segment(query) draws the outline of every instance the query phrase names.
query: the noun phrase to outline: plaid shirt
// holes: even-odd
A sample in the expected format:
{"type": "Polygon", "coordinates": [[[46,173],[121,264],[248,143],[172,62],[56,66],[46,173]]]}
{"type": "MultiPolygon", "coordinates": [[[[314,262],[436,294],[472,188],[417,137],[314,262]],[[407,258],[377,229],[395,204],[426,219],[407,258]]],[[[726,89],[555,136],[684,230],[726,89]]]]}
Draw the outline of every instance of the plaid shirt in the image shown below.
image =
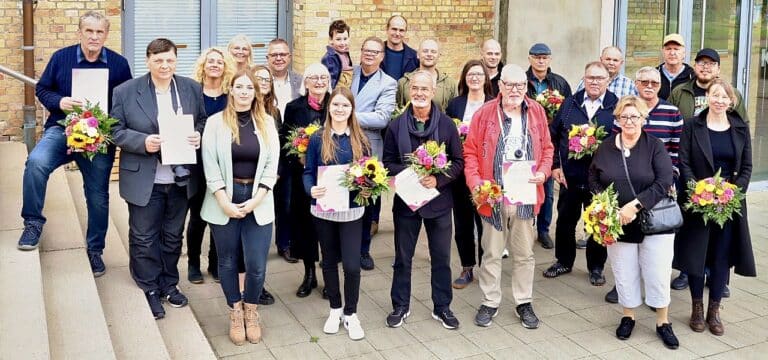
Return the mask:
{"type": "MultiPolygon", "coordinates": [[[[628,95],[633,95],[637,96],[639,94],[633,81],[627,77],[623,75],[619,74],[608,84],[607,90],[611,92],[619,98],[628,95]]],[[[577,92],[584,89],[584,83],[582,79],[578,85],[577,92]]]]}

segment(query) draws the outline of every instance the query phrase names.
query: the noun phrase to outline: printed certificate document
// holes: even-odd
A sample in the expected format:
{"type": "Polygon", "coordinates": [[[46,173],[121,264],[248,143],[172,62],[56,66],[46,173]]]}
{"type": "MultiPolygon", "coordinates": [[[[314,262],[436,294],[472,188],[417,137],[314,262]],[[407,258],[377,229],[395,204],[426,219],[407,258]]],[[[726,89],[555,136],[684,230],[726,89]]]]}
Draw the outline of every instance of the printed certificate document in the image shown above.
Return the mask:
{"type": "Polygon", "coordinates": [[[158,116],[159,134],[162,140],[161,149],[162,165],[168,165],[191,164],[196,164],[196,157],[195,148],[189,144],[187,137],[195,134],[193,115],[178,115],[174,114],[165,116],[161,114],[158,116]]]}
{"type": "Polygon", "coordinates": [[[441,193],[435,188],[429,189],[421,185],[419,176],[411,168],[407,168],[395,176],[394,183],[396,193],[406,204],[414,212],[439,195],[441,193]]]}
{"type": "Polygon", "coordinates": [[[101,109],[106,113],[109,111],[108,96],[108,91],[109,69],[72,69],[72,90],[71,95],[74,99],[83,101],[83,106],[88,101],[94,105],[98,104],[101,109]]]}
{"type": "Polygon", "coordinates": [[[533,170],[535,167],[535,161],[507,161],[502,164],[503,171],[502,178],[505,203],[512,205],[526,205],[535,204],[537,195],[536,190],[536,184],[527,182],[533,175],[533,170]]]}
{"type": "Polygon", "coordinates": [[[317,186],[325,186],[326,192],[322,198],[316,199],[317,211],[323,211],[340,212],[349,210],[349,203],[350,193],[348,189],[340,184],[346,169],[350,166],[347,164],[342,165],[336,165],[322,166],[318,167],[318,175],[317,186]]]}

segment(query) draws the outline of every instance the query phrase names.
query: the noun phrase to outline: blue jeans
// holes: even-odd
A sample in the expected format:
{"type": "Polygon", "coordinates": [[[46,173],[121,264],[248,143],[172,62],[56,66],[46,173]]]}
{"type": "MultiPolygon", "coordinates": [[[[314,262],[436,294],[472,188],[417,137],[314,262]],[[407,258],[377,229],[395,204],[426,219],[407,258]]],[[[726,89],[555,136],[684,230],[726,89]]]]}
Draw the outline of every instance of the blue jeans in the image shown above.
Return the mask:
{"type": "Polygon", "coordinates": [[[538,215],[536,221],[538,234],[548,234],[552,219],[553,206],[554,202],[554,181],[553,177],[550,177],[545,181],[544,186],[545,198],[538,215]]]}
{"type": "MultiPolygon", "coordinates": [[[[241,300],[238,278],[238,265],[239,257],[238,248],[242,248],[245,266],[245,303],[257,304],[262,291],[265,280],[267,259],[272,237],[272,223],[259,225],[251,212],[242,219],[231,218],[227,224],[223,225],[209,224],[213,233],[219,261],[218,265],[220,281],[227,303],[230,307],[241,300]]],[[[251,198],[254,184],[242,184],[234,183],[232,203],[241,203],[251,198]]]]}
{"type": "Polygon", "coordinates": [[[41,139],[28,156],[23,177],[23,205],[21,215],[26,223],[44,224],[46,220],[42,213],[50,174],[60,166],[74,160],[79,168],[83,179],[88,215],[88,224],[86,238],[88,252],[101,254],[105,246],[105,238],[108,226],[109,200],[109,179],[115,155],[115,146],[110,146],[107,154],[97,154],[92,161],[77,153],[67,154],[66,138],[62,126],[52,126],[45,130],[41,139]]]}

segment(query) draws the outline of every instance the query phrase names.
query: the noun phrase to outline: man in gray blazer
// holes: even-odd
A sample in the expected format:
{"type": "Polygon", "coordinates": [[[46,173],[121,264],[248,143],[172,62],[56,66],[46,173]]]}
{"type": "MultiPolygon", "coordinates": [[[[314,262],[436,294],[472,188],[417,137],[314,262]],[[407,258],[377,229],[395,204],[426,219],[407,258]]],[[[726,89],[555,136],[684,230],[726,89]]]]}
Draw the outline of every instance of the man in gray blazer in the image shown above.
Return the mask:
{"type": "Polygon", "coordinates": [[[191,79],[175,75],[177,49],[174,43],[167,39],[160,38],[151,41],[146,50],[148,74],[127,82],[115,89],[111,115],[119,120],[114,130],[115,143],[121,148],[120,165],[120,194],[129,205],[129,249],[131,274],[139,287],[145,292],[151,310],[156,319],[164,317],[165,313],[161,303],[161,296],[173,307],[184,307],[189,301],[177,288],[179,277],[177,265],[181,253],[183,228],[188,207],[188,200],[202,185],[191,168],[202,164],[169,166],[161,163],[160,152],[163,140],[159,134],[158,118],[171,117],[177,114],[191,115],[194,120],[195,133],[187,137],[188,143],[199,150],[201,134],[207,118],[200,84],[191,79]]]}
{"type": "MultiPolygon", "coordinates": [[[[397,90],[397,82],[380,68],[384,55],[385,44],[379,37],[369,37],[364,40],[361,51],[361,65],[354,68],[351,90],[355,97],[356,109],[355,115],[371,145],[372,155],[377,156],[381,162],[383,150],[383,132],[388,125],[392,113],[395,107],[395,98],[397,90]]],[[[374,267],[374,263],[369,253],[372,235],[377,232],[381,203],[380,197],[376,202],[366,208],[363,220],[363,236],[361,250],[361,268],[371,271],[374,267]]]]}

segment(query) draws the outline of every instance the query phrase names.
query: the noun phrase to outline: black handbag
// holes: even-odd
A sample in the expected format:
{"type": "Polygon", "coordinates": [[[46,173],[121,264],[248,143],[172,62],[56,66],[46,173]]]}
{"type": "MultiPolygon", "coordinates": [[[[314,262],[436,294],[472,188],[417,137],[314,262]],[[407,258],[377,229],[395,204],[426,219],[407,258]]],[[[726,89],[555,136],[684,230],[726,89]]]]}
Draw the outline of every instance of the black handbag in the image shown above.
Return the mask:
{"type": "MultiPolygon", "coordinates": [[[[641,230],[644,234],[648,235],[671,232],[679,228],[683,225],[683,219],[681,210],[674,197],[674,193],[671,189],[665,197],[660,200],[652,209],[642,209],[638,214],[641,230]]],[[[631,182],[625,157],[625,150],[622,139],[619,134],[619,141],[622,152],[621,157],[626,177],[634,197],[637,198],[637,196],[631,182]]]]}

